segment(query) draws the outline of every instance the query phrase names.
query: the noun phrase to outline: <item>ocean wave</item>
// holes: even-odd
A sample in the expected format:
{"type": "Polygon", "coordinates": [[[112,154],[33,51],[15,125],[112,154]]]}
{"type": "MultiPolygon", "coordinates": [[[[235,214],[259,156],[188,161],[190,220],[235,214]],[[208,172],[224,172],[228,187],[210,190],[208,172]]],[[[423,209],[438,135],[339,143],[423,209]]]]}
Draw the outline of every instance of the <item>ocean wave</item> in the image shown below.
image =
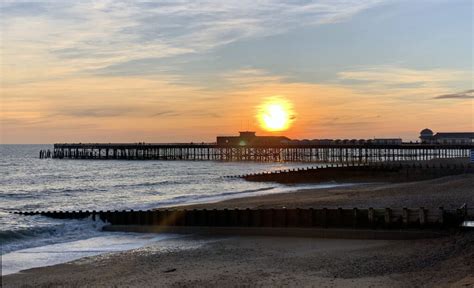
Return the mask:
{"type": "Polygon", "coordinates": [[[0,193],[0,199],[4,198],[7,199],[27,199],[36,198],[36,196],[31,194],[21,193],[0,193]]]}
{"type": "MultiPolygon", "coordinates": [[[[20,210],[31,210],[40,209],[44,207],[43,205],[38,203],[33,203],[35,204],[22,204],[24,205],[17,207],[20,208],[22,209],[20,210]]],[[[15,210],[17,209],[13,209],[11,210],[15,210]]]]}
{"type": "Polygon", "coordinates": [[[125,184],[120,184],[112,185],[109,187],[114,188],[131,188],[148,187],[159,186],[170,185],[174,185],[187,184],[191,182],[184,180],[178,180],[180,181],[174,180],[163,180],[161,181],[148,181],[139,183],[125,184]]]}
{"type": "Polygon", "coordinates": [[[0,231],[0,245],[3,247],[1,253],[3,254],[22,249],[47,245],[53,243],[67,242],[79,239],[83,239],[88,237],[92,237],[100,234],[105,223],[99,220],[94,221],[91,217],[86,219],[76,220],[66,220],[52,219],[50,225],[31,225],[27,227],[21,227],[17,229],[7,230],[0,231]]]}
{"type": "Polygon", "coordinates": [[[12,241],[31,238],[42,234],[49,235],[52,233],[54,233],[54,229],[50,227],[31,227],[29,228],[25,228],[21,229],[13,230],[0,231],[0,242],[3,246],[4,245],[12,241]]]}
{"type": "Polygon", "coordinates": [[[54,188],[46,188],[38,190],[34,186],[33,188],[28,190],[24,189],[12,190],[16,192],[1,192],[0,195],[4,197],[26,197],[27,193],[32,197],[37,197],[38,192],[42,194],[40,195],[57,194],[67,193],[94,192],[106,192],[109,190],[99,187],[100,188],[94,187],[76,187],[72,188],[68,187],[54,188]]]}
{"type": "Polygon", "coordinates": [[[68,193],[87,192],[104,192],[108,191],[107,189],[92,187],[79,187],[77,188],[61,188],[47,189],[43,189],[45,190],[39,192],[43,193],[68,193]]]}

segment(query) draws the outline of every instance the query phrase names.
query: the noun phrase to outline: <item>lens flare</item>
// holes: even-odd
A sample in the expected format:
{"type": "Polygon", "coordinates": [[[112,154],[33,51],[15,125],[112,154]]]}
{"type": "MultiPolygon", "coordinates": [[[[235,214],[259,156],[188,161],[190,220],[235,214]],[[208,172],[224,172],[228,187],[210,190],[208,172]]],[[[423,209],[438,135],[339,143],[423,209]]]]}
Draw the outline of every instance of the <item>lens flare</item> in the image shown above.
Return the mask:
{"type": "Polygon", "coordinates": [[[287,100],[280,97],[274,97],[269,99],[259,106],[257,117],[260,123],[261,128],[268,131],[284,131],[288,129],[291,125],[292,120],[294,119],[293,110],[292,104],[287,100]]]}

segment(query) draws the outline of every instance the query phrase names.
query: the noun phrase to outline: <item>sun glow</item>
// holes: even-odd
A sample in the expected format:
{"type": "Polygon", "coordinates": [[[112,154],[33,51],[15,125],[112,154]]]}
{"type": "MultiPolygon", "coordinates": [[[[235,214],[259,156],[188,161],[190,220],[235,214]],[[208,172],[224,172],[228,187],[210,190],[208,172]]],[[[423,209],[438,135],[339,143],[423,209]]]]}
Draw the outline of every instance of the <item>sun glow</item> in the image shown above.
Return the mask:
{"type": "Polygon", "coordinates": [[[257,115],[260,125],[264,130],[271,131],[284,131],[289,128],[294,117],[292,114],[292,106],[290,102],[284,99],[280,98],[274,98],[270,99],[260,106],[257,115]]]}

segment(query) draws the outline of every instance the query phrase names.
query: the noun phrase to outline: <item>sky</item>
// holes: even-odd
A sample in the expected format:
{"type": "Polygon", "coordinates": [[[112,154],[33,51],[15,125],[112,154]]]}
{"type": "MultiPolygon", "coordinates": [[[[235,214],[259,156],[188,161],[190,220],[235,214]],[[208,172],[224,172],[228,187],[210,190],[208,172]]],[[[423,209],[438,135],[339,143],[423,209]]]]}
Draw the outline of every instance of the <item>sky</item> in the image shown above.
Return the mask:
{"type": "Polygon", "coordinates": [[[213,142],[216,135],[233,135],[242,130],[254,130],[259,135],[284,135],[296,139],[398,137],[416,141],[420,130],[428,127],[435,131],[474,131],[473,44],[473,0],[355,0],[275,1],[264,0],[214,1],[35,1],[31,2],[3,0],[0,4],[0,105],[0,143],[123,142],[213,142]],[[259,123],[257,115],[262,103],[278,99],[292,106],[292,122],[287,131],[266,132],[259,123]]]}

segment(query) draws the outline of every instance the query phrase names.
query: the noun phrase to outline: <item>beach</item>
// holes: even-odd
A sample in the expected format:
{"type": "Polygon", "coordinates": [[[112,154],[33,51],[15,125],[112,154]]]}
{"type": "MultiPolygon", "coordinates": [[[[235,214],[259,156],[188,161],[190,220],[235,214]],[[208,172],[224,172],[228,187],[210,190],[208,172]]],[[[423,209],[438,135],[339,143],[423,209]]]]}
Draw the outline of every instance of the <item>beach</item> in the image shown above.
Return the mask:
{"type": "Polygon", "coordinates": [[[469,204],[474,200],[474,174],[464,174],[423,181],[400,183],[377,183],[359,184],[341,187],[314,189],[304,189],[293,192],[233,199],[212,203],[184,206],[189,209],[198,208],[216,209],[233,208],[296,208],[341,207],[345,208],[364,207],[384,208],[389,207],[404,207],[415,208],[419,207],[432,208],[442,207],[452,209],[460,208],[464,203],[469,204]]]}
{"type": "Polygon", "coordinates": [[[49,1],[0,0],[0,72],[0,288],[33,287],[401,287],[474,287],[474,211],[473,4],[470,0],[394,1],[387,0],[143,1],[49,1]]]}
{"type": "MultiPolygon", "coordinates": [[[[139,249],[84,258],[64,264],[27,270],[3,277],[4,287],[50,287],[55,286],[72,287],[97,286],[142,287],[146,286],[159,287],[286,286],[353,287],[472,287],[474,283],[473,270],[474,248],[474,235],[470,232],[457,232],[451,236],[435,239],[422,239],[409,241],[326,239],[286,237],[204,237],[195,235],[177,239],[160,241],[139,249]],[[179,249],[180,246],[190,247],[189,242],[197,244],[188,249],[179,249]]],[[[464,203],[472,203],[474,196],[472,186],[474,179],[473,175],[457,175],[426,181],[391,184],[386,183],[366,184],[335,188],[303,190],[287,193],[240,198],[205,204],[193,205],[185,208],[242,208],[309,207],[436,207],[457,208],[464,203]]]]}
{"type": "MultiPolygon", "coordinates": [[[[152,245],[147,248],[83,259],[70,263],[49,267],[33,269],[5,277],[4,282],[5,287],[102,287],[224,287],[247,286],[360,287],[471,287],[474,283],[472,268],[474,252],[472,235],[466,236],[455,235],[444,239],[410,241],[408,246],[405,241],[385,241],[252,237],[241,237],[219,238],[193,249],[163,251],[152,245]]],[[[180,241],[203,241],[203,239],[194,238],[180,241]]]]}

